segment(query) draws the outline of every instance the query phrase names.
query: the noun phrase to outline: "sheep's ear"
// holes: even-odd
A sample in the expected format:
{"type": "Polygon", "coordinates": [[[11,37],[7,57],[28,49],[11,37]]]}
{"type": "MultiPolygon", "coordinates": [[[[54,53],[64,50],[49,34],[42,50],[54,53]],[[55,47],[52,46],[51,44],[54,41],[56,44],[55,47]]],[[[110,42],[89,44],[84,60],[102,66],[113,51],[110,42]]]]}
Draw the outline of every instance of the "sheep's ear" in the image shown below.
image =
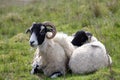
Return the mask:
{"type": "Polygon", "coordinates": [[[28,29],[25,31],[26,35],[29,31],[30,33],[30,29],[28,29]]]}
{"type": "Polygon", "coordinates": [[[90,38],[93,36],[90,32],[86,32],[86,35],[90,38]]]}

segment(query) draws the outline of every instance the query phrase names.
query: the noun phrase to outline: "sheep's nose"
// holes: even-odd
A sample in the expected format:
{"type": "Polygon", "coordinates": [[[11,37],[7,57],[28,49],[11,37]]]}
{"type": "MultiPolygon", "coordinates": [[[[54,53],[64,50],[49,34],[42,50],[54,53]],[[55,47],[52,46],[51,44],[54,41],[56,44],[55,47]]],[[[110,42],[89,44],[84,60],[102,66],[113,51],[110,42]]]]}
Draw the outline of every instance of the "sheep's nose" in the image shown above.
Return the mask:
{"type": "Polygon", "coordinates": [[[30,45],[33,46],[33,43],[36,41],[30,41],[30,45]]]}

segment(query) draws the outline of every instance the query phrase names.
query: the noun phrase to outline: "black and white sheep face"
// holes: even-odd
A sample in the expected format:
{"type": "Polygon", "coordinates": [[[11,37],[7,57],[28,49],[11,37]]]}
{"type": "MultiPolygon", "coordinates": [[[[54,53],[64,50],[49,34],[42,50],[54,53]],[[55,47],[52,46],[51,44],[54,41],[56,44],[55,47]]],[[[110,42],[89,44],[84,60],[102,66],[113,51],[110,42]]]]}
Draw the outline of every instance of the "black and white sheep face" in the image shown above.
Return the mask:
{"type": "Polygon", "coordinates": [[[87,42],[91,37],[93,35],[91,33],[87,32],[81,30],[81,31],[76,32],[74,36],[74,38],[71,43],[76,46],[80,46],[87,42]]]}
{"type": "Polygon", "coordinates": [[[44,42],[45,36],[47,32],[47,28],[43,25],[39,23],[40,24],[34,23],[31,27],[31,28],[27,30],[28,33],[29,31],[31,35],[30,36],[30,40],[29,41],[31,46],[33,47],[37,47],[37,46],[42,44],[44,42]]]}
{"type": "Polygon", "coordinates": [[[30,44],[32,47],[36,47],[40,45],[45,41],[45,36],[48,40],[49,39],[55,38],[54,37],[56,34],[56,29],[54,25],[50,22],[48,21],[46,21],[42,23],[35,23],[35,21],[32,25],[26,32],[27,34],[28,32],[32,35],[30,35],[30,41],[29,39],[30,44]],[[49,32],[53,33],[49,36],[45,33],[49,32]]]}

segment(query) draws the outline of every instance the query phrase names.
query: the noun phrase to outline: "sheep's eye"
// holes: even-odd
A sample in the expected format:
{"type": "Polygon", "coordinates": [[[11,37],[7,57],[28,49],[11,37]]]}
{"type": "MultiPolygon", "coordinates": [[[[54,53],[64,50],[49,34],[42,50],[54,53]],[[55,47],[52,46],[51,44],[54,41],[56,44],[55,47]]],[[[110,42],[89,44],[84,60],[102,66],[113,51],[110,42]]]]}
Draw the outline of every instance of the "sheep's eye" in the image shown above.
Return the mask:
{"type": "Polygon", "coordinates": [[[41,35],[45,34],[45,29],[41,30],[40,29],[40,33],[41,35]]]}

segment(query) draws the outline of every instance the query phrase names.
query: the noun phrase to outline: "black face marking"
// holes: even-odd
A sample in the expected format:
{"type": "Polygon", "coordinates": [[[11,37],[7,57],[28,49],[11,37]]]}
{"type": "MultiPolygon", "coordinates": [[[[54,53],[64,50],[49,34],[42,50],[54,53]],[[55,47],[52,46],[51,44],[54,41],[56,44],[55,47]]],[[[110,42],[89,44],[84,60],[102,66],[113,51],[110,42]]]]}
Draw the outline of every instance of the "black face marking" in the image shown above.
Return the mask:
{"type": "Polygon", "coordinates": [[[43,25],[41,23],[37,24],[38,23],[34,24],[33,25],[31,28],[31,34],[34,32],[36,36],[38,41],[38,45],[41,45],[43,42],[45,38],[45,36],[47,32],[47,29],[44,25],[44,29],[42,29],[43,25]]]}
{"type": "Polygon", "coordinates": [[[30,41],[29,41],[31,46],[33,47],[37,47],[37,46],[42,44],[43,43],[47,32],[51,32],[53,29],[52,28],[48,28],[47,25],[46,25],[42,23],[33,23],[31,27],[27,30],[26,31],[27,34],[29,31],[30,35],[30,41]]]}
{"type": "Polygon", "coordinates": [[[80,46],[84,44],[88,39],[88,37],[85,32],[86,31],[79,31],[77,32],[76,32],[75,36],[71,43],[76,46],[80,46]]]}

